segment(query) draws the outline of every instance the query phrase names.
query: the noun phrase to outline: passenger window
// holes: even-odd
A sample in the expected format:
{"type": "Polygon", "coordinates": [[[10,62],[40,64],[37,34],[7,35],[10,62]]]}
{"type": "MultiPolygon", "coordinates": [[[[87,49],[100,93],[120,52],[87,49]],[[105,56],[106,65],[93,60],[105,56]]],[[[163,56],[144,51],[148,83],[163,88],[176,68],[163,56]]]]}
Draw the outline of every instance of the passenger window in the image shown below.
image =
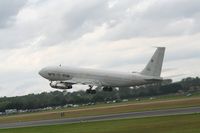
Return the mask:
{"type": "Polygon", "coordinates": [[[55,76],[55,73],[48,73],[49,76],[55,76]]]}

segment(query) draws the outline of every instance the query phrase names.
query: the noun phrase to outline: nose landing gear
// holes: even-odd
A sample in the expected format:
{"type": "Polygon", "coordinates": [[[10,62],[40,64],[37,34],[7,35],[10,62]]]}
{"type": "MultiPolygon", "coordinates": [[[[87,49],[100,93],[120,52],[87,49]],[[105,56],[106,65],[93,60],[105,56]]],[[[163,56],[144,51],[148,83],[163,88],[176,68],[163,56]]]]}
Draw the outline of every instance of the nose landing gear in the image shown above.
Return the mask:
{"type": "Polygon", "coordinates": [[[91,85],[89,85],[89,89],[86,90],[86,93],[89,94],[96,94],[96,90],[91,88],[93,88],[93,86],[91,85]]]}

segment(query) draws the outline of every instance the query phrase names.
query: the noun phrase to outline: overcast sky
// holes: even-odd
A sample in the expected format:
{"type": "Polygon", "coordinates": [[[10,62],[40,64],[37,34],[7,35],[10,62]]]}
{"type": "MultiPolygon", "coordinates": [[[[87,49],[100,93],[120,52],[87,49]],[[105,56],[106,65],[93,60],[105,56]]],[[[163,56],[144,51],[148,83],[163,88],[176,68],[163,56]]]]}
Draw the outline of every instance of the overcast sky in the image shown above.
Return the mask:
{"type": "Polygon", "coordinates": [[[167,47],[162,76],[167,77],[177,75],[182,75],[172,79],[177,80],[189,76],[200,76],[200,1],[198,0],[0,0],[0,77],[0,96],[8,96],[23,95],[31,93],[39,93],[45,91],[54,91],[48,86],[48,81],[42,78],[38,75],[38,71],[43,67],[50,65],[63,65],[77,67],[85,67],[129,72],[134,71],[141,71],[155,50],[154,46],[163,46],[167,47]]]}

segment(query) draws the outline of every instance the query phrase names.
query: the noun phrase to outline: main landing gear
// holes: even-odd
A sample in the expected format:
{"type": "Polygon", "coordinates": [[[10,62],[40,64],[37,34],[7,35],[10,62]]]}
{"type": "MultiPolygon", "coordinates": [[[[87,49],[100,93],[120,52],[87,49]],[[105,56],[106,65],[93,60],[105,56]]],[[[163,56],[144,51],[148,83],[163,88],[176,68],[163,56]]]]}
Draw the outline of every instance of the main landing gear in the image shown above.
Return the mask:
{"type": "Polygon", "coordinates": [[[109,92],[113,91],[113,88],[112,87],[106,86],[107,87],[103,87],[103,91],[105,91],[109,92]]]}
{"type": "Polygon", "coordinates": [[[92,89],[94,87],[91,85],[89,85],[89,89],[86,90],[86,93],[89,94],[96,94],[96,90],[92,89]]]}

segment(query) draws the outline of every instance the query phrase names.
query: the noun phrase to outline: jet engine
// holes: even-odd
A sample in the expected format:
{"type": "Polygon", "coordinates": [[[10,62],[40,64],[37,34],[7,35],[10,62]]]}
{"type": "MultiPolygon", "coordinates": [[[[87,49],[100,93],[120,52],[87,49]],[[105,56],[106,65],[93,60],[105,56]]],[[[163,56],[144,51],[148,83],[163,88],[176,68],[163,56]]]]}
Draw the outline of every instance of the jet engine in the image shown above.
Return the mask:
{"type": "Polygon", "coordinates": [[[63,82],[51,82],[50,85],[52,88],[65,90],[66,89],[72,89],[72,84],[67,83],[63,82]]]}

